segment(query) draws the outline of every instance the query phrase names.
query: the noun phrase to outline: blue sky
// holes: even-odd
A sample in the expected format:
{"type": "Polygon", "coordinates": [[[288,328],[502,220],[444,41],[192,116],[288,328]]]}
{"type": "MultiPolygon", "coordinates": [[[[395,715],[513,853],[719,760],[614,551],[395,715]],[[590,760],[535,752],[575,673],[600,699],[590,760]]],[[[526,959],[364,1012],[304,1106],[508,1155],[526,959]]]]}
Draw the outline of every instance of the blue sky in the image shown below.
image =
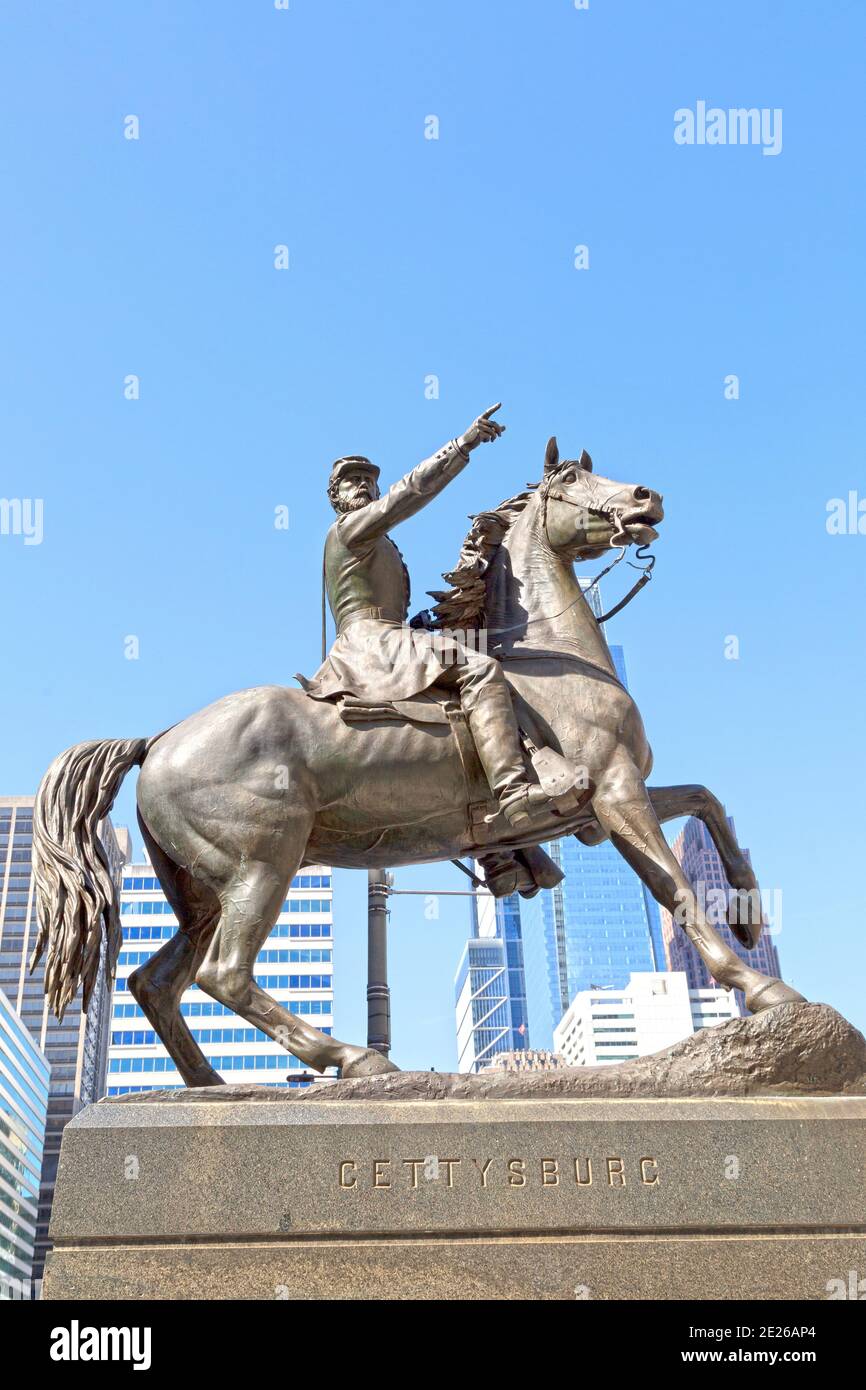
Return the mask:
{"type": "MultiPolygon", "coordinates": [[[[2,21],[0,111],[5,212],[0,228],[2,497],[44,499],[43,544],[0,535],[6,663],[0,696],[0,790],[29,793],[56,752],[84,738],[151,734],[234,688],[290,678],[317,665],[320,547],[330,516],[324,489],[329,462],[341,452],[367,452],[394,479],[501,398],[508,434],[480,452],[446,494],[396,535],[412,569],[417,604],[456,558],[467,515],[537,479],[548,434],[570,455],[588,447],[600,473],[662,490],[667,507],[653,586],[613,624],[656,755],[655,782],[706,782],[726,803],[765,887],[784,895],[779,951],[786,976],[810,998],[829,1001],[864,1027],[864,534],[828,535],[827,501],[866,493],[863,428],[864,6],[860,3],[602,3],[380,0],[291,0],[291,5],[132,1],[73,7],[6,4],[2,21]],[[676,145],[673,112],[698,103],[783,110],[783,149],[676,145]],[[140,400],[124,399],[124,377],[140,376],[140,400]],[[274,530],[274,507],[291,509],[289,531],[274,530]],[[274,270],[276,245],[289,246],[290,269],[274,270]],[[574,269],[574,246],[589,247],[589,270],[574,269]],[[124,139],[126,116],[139,117],[140,139],[124,139]],[[739,376],[739,400],[724,398],[727,375],[739,376]],[[126,636],[139,637],[139,660],[124,658],[126,636]],[[439,117],[439,140],[423,138],[429,115],[439,117]],[[424,397],[429,375],[439,376],[439,399],[424,397]],[[725,659],[728,636],[739,638],[739,659],[725,659]]],[[[423,898],[393,899],[391,949],[395,1058],[402,1066],[454,1066],[452,978],[468,923],[466,900],[442,898],[439,922],[425,920],[423,898]]],[[[364,877],[339,874],[338,1026],[344,1036],[364,1036],[364,877]]],[[[436,865],[399,873],[400,887],[462,888],[456,869],[436,865]]],[[[117,802],[116,820],[133,821],[133,778],[117,802]]]]}

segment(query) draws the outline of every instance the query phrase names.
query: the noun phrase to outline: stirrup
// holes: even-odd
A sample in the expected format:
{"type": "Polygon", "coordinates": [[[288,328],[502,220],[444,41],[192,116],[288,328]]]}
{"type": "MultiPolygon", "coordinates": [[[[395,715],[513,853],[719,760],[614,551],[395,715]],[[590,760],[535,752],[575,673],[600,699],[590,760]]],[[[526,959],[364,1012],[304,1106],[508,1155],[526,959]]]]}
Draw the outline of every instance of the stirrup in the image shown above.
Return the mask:
{"type": "Polygon", "coordinates": [[[479,862],[483,872],[486,886],[494,898],[501,898],[509,896],[516,892],[526,898],[533,897],[541,890],[533,874],[520,856],[511,851],[503,852],[495,852],[479,856],[479,862]]]}

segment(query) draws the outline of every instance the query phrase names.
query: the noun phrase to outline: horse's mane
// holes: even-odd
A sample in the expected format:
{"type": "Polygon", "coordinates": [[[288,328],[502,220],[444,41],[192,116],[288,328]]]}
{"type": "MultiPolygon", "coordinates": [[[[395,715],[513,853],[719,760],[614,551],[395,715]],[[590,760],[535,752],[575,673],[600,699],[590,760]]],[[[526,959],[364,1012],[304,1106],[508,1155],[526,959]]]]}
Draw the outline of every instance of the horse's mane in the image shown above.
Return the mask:
{"type": "Polygon", "coordinates": [[[443,573],[443,578],[451,587],[445,591],[427,591],[436,602],[432,610],[433,626],[437,628],[476,629],[484,625],[485,617],[486,587],[485,577],[490,564],[507,532],[524,510],[534,494],[535,485],[504,501],[495,509],[478,513],[470,518],[472,524],[461,547],[455,569],[443,573]]]}

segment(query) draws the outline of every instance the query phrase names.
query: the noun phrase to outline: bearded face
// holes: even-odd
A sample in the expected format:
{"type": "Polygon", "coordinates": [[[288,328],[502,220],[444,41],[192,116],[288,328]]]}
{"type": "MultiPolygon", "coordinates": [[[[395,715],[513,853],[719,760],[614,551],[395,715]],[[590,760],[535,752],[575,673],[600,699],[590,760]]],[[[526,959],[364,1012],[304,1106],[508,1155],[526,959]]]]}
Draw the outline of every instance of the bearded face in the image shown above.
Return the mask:
{"type": "Polygon", "coordinates": [[[379,497],[379,490],[375,480],[368,471],[361,469],[353,469],[343,473],[331,491],[331,500],[335,510],[341,514],[351,513],[360,509],[379,497]]]}

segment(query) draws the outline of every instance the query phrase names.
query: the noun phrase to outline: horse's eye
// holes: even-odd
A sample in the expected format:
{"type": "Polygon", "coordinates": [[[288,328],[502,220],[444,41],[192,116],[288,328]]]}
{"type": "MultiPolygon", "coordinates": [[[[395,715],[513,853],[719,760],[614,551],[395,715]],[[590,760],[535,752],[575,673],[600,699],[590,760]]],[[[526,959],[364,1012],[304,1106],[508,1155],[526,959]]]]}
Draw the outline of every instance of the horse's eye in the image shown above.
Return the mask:
{"type": "Polygon", "coordinates": [[[564,478],[564,482],[568,483],[572,483],[576,482],[576,473],[573,471],[569,471],[564,478]]]}

